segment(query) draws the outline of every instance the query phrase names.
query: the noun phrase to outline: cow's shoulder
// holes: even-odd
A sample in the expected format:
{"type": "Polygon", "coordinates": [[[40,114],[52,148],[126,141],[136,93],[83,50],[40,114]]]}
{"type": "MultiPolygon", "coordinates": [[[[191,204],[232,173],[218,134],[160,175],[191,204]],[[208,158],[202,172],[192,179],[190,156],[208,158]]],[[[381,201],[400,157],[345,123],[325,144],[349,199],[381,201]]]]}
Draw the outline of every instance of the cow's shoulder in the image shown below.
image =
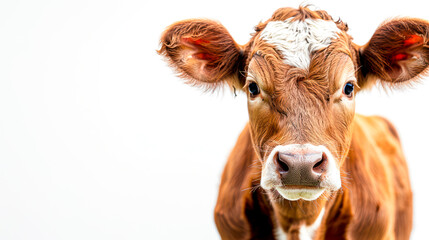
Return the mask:
{"type": "Polygon", "coordinates": [[[261,166],[253,147],[249,129],[249,125],[246,125],[239,137],[228,159],[223,172],[219,189],[218,199],[215,209],[215,221],[222,239],[270,239],[272,236],[272,223],[270,215],[272,210],[269,202],[265,195],[259,187],[261,166]]]}
{"type": "Polygon", "coordinates": [[[375,237],[374,239],[380,239],[392,237],[384,234],[393,234],[395,227],[395,220],[397,217],[397,210],[398,204],[404,204],[408,202],[411,191],[408,174],[408,170],[402,150],[397,131],[389,121],[379,116],[370,116],[356,115],[354,122],[352,140],[347,160],[344,165],[344,175],[347,177],[343,186],[350,196],[350,203],[353,214],[353,222],[349,229],[351,235],[360,237],[362,239],[369,239],[375,237]],[[403,194],[406,196],[403,200],[397,197],[403,194]]]}
{"type": "Polygon", "coordinates": [[[352,140],[348,157],[352,159],[346,167],[352,165],[364,171],[361,174],[370,175],[378,175],[382,172],[386,172],[388,175],[382,178],[388,180],[391,176],[390,172],[396,172],[398,166],[406,165],[401,144],[398,133],[396,129],[391,122],[384,118],[379,116],[367,116],[356,114],[353,125],[352,140]],[[355,162],[356,158],[359,160],[355,162]]]}
{"type": "Polygon", "coordinates": [[[378,116],[367,116],[359,114],[356,114],[354,120],[354,134],[358,134],[355,136],[360,136],[361,133],[367,134],[367,136],[375,138],[381,137],[381,140],[388,140],[392,138],[399,140],[399,135],[396,129],[392,123],[384,117],[378,116]]]}

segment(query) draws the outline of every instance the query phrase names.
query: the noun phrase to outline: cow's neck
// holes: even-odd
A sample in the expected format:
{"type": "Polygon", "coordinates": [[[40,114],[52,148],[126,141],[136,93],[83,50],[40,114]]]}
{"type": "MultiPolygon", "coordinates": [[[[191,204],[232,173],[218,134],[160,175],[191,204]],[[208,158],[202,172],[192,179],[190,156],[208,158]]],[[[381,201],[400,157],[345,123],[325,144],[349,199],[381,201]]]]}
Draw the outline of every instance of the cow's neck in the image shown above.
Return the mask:
{"type": "Polygon", "coordinates": [[[278,226],[277,227],[277,239],[298,240],[308,240],[313,239],[321,223],[325,213],[326,199],[319,198],[319,199],[312,201],[299,200],[297,201],[280,200],[273,205],[278,226]]]}

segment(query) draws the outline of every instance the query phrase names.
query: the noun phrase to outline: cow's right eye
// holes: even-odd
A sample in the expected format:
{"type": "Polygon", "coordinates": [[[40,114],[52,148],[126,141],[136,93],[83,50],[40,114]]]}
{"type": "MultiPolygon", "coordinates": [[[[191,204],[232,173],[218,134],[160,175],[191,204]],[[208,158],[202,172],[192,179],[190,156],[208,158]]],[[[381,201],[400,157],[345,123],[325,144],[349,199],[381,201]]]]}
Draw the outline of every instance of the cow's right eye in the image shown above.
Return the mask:
{"type": "Polygon", "coordinates": [[[260,92],[260,90],[257,84],[258,83],[252,82],[251,82],[248,87],[249,91],[251,96],[253,97],[257,96],[260,92]]]}
{"type": "Polygon", "coordinates": [[[347,83],[346,83],[343,89],[343,93],[348,97],[351,98],[353,95],[352,96],[354,88],[354,87],[353,83],[349,82],[347,83]]]}

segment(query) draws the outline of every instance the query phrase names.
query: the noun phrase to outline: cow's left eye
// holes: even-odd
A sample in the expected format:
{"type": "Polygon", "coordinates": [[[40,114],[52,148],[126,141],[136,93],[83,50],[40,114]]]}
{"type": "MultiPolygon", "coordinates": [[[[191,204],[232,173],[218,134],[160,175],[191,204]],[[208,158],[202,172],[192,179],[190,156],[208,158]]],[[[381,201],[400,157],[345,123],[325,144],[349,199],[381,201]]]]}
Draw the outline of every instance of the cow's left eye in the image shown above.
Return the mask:
{"type": "Polygon", "coordinates": [[[353,96],[354,86],[354,84],[350,82],[346,83],[343,89],[343,92],[346,96],[351,97],[353,96]]]}
{"type": "Polygon", "coordinates": [[[249,91],[251,96],[253,97],[257,96],[260,92],[260,90],[258,86],[255,82],[251,82],[248,87],[249,91]]]}

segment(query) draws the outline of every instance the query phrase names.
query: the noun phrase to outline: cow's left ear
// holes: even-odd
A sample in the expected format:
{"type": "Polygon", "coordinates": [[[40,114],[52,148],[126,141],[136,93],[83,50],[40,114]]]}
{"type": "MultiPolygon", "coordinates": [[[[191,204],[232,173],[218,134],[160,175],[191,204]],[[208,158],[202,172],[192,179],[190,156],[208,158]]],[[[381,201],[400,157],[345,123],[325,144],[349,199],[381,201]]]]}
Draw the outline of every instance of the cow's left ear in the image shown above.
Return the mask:
{"type": "Polygon", "coordinates": [[[220,24],[214,21],[203,19],[191,19],[175,23],[167,28],[160,39],[161,49],[157,52],[165,56],[171,67],[177,71],[180,77],[188,80],[191,84],[205,87],[212,90],[222,83],[227,83],[230,85],[235,85],[240,82],[239,75],[239,70],[244,62],[242,49],[233,39],[226,29],[220,24]]]}
{"type": "Polygon", "coordinates": [[[429,38],[429,22],[421,19],[403,18],[399,18],[385,22],[377,29],[369,42],[359,49],[360,62],[361,68],[361,76],[358,83],[361,87],[367,85],[375,79],[379,79],[394,84],[418,78],[428,72],[429,58],[429,48],[428,44],[429,38]]]}

